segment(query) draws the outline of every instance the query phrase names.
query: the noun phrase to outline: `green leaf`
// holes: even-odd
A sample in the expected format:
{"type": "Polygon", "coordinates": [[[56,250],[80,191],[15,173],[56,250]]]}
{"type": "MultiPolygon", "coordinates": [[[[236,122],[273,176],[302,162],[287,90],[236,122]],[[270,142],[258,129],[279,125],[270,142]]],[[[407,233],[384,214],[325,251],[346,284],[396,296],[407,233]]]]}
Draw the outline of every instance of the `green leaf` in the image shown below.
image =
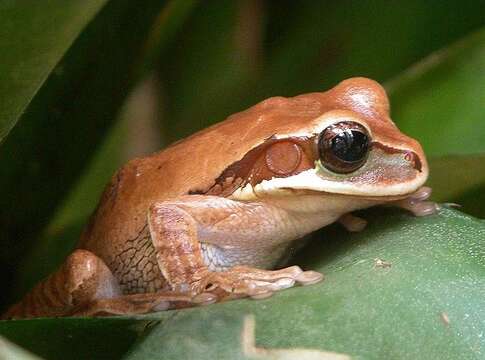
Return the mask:
{"type": "Polygon", "coordinates": [[[107,0],[75,0],[71,1],[55,0],[48,1],[23,1],[19,2],[5,1],[0,4],[0,52],[2,56],[0,64],[0,73],[2,77],[0,84],[0,144],[19,119],[36,93],[65,53],[82,30],[105,4],[107,0]]]}
{"type": "Polygon", "coordinates": [[[485,211],[478,200],[485,181],[485,169],[482,165],[485,152],[485,143],[482,136],[485,131],[485,124],[483,120],[485,116],[485,93],[484,89],[485,79],[485,29],[468,36],[456,43],[433,54],[387,84],[391,95],[392,115],[402,131],[411,135],[419,140],[429,158],[430,166],[430,184],[433,189],[433,198],[438,201],[455,202],[463,205],[464,211],[480,217],[485,216],[485,211]],[[467,192],[466,198],[459,197],[467,192]]]}
{"type": "MultiPolygon", "coordinates": [[[[3,170],[0,179],[0,236],[3,242],[0,252],[0,280],[10,278],[19,261],[45,226],[56,208],[79,176],[114,120],[128,92],[133,85],[135,68],[139,64],[141,51],[152,24],[164,3],[158,0],[145,1],[143,6],[129,0],[109,1],[85,27],[62,58],[43,85],[22,113],[22,117],[1,146],[0,161],[3,170]]],[[[24,23],[29,24],[45,13],[43,18],[48,19],[52,9],[48,6],[39,6],[21,18],[24,23]]],[[[46,43],[42,43],[47,49],[37,46],[29,55],[39,61],[43,60],[43,53],[48,51],[46,43]]],[[[27,2],[13,2],[11,8],[20,13],[27,2]]],[[[15,98],[21,97],[22,93],[17,94],[10,90],[9,94],[2,93],[0,98],[10,97],[15,98]]],[[[29,69],[23,68],[25,73],[15,73],[18,78],[30,78],[29,69]]],[[[59,39],[64,39],[64,29],[58,26],[50,31],[60,33],[59,39]]],[[[22,62],[24,53],[17,53],[17,61],[22,62]]],[[[41,27],[32,34],[44,33],[41,27]]],[[[2,297],[8,294],[8,288],[4,288],[2,297]]],[[[51,1],[53,8],[58,3],[51,1]]]]}
{"type": "MultiPolygon", "coordinates": [[[[58,188],[55,195],[50,195],[48,201],[56,201],[57,208],[49,224],[42,222],[42,234],[35,234],[35,243],[20,264],[13,291],[13,297],[17,298],[37,281],[55,269],[76,243],[83,225],[94,208],[105,185],[116,170],[125,162],[127,123],[137,119],[129,119],[123,112],[118,117],[116,113],[121,104],[123,94],[132,84],[132,73],[139,75],[150,69],[149,61],[155,54],[163,52],[183,24],[193,4],[186,1],[173,1],[162,8],[162,2],[157,0],[145,4],[143,10],[138,10],[139,6],[132,2],[115,2],[109,12],[96,21],[95,28],[86,30],[90,35],[83,34],[87,42],[111,41],[112,45],[106,46],[106,53],[100,61],[99,68],[99,83],[93,83],[93,89],[85,88],[87,101],[95,101],[99,106],[95,110],[88,107],[76,108],[75,116],[86,125],[86,121],[80,119],[85,113],[92,115],[92,135],[97,137],[98,147],[86,149],[79,147],[70,148],[70,153],[62,153],[66,158],[60,160],[58,165],[62,168],[62,176],[67,177],[66,170],[80,174],[77,179],[72,178],[71,189],[66,184],[64,198],[58,188]],[[98,39],[112,22],[116,24],[126,22],[135,27],[140,21],[137,34],[127,27],[112,29],[108,39],[98,39]],[[110,83],[109,88],[118,86],[118,88],[105,91],[107,97],[118,94],[119,98],[98,104],[100,95],[95,93],[100,90],[104,82],[110,83]],[[85,169],[76,169],[75,163],[86,152],[96,153],[85,169]],[[114,126],[109,125],[116,117],[120,118],[114,126]],[[109,70],[114,64],[119,68],[113,72],[109,70]],[[110,110],[106,105],[111,104],[118,107],[110,110]],[[73,168],[69,168],[69,156],[73,162],[73,168]],[[107,121],[104,127],[100,125],[100,120],[107,121]],[[108,131],[108,135],[103,140],[102,135],[108,131]],[[137,50],[140,54],[128,54],[137,50]],[[124,38],[125,45],[118,43],[124,38]],[[135,17],[132,12],[139,13],[135,17]],[[161,11],[155,11],[161,6],[161,11]],[[155,25],[150,25],[151,20],[155,25]]],[[[72,139],[57,139],[52,139],[53,150],[64,141],[72,143],[72,139]]],[[[73,121],[71,126],[61,129],[68,132],[76,131],[80,122],[73,121]]],[[[27,202],[34,202],[40,198],[44,201],[48,194],[36,194],[33,198],[29,197],[27,202]]],[[[48,164],[50,158],[46,156],[44,165],[48,164]]],[[[19,217],[26,211],[19,209],[19,217]]],[[[81,60],[73,56],[77,64],[81,60]]],[[[86,143],[95,139],[84,139],[86,143]]],[[[80,50],[72,49],[77,55],[80,50]]],[[[10,180],[15,179],[13,173],[10,180]]],[[[82,74],[71,74],[77,76],[82,74]]]]}
{"type": "Polygon", "coordinates": [[[81,358],[98,347],[105,351],[109,339],[111,353],[126,354],[126,359],[232,359],[243,358],[241,341],[244,323],[248,321],[247,315],[254,315],[256,327],[256,346],[268,349],[287,349],[320,355],[317,350],[347,354],[357,359],[392,359],[443,358],[475,359],[483,357],[485,350],[485,283],[484,222],[454,210],[444,209],[438,215],[416,218],[397,210],[379,209],[361,213],[370,223],[364,232],[351,234],[336,226],[320,231],[294,261],[305,268],[323,272],[326,277],[320,284],[283,291],[266,300],[242,300],[179,311],[169,311],[121,319],[46,319],[0,322],[0,333],[24,347],[47,358],[72,358],[81,358]],[[135,326],[137,330],[125,335],[125,322],[127,327],[135,326]]]}
{"type": "Polygon", "coordinates": [[[277,294],[271,299],[259,301],[244,300],[178,312],[176,316],[169,312],[150,315],[145,318],[165,320],[139,341],[132,350],[129,359],[176,359],[180,358],[223,359],[241,358],[241,334],[244,317],[253,313],[256,323],[256,345],[266,348],[299,348],[332,351],[349,355],[357,359],[386,359],[451,358],[470,359],[481,358],[485,353],[485,323],[485,257],[483,242],[485,223],[455,211],[444,209],[439,215],[422,218],[413,218],[406,214],[383,210],[366,213],[364,217],[370,220],[370,225],[363,233],[349,234],[335,227],[321,234],[320,239],[315,239],[296,260],[306,268],[322,271],[327,278],[318,285],[292,289],[277,294]]]}
{"type": "Polygon", "coordinates": [[[485,132],[485,123],[483,119],[485,115],[485,93],[484,89],[485,79],[485,28],[428,57],[392,81],[387,86],[391,94],[392,116],[402,130],[419,139],[427,155],[432,156],[475,154],[485,153],[485,143],[482,136],[485,132]]]}
{"type": "Polygon", "coordinates": [[[11,341],[24,347],[49,360],[82,359],[119,359],[133,344],[141,333],[150,325],[149,321],[140,320],[88,318],[86,319],[43,319],[8,321],[0,321],[0,333],[11,341]]]}
{"type": "Polygon", "coordinates": [[[446,156],[430,159],[430,178],[427,184],[433,188],[433,198],[441,202],[449,202],[457,204],[468,213],[481,218],[485,218],[485,187],[485,170],[482,168],[485,161],[485,154],[479,155],[466,155],[446,156]]]}
{"type": "Polygon", "coordinates": [[[430,176],[428,184],[433,190],[434,198],[440,202],[449,202],[453,201],[471,189],[479,187],[485,183],[485,170],[482,170],[485,159],[485,154],[480,155],[459,155],[438,157],[430,159],[430,176]]]}

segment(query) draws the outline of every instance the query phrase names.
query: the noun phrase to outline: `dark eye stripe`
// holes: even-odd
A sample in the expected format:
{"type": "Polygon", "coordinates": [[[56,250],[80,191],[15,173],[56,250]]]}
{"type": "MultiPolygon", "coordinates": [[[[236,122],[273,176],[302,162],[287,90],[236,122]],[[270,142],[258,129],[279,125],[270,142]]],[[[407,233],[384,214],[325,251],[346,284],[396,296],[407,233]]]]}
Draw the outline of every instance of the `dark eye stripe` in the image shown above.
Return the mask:
{"type": "Polygon", "coordinates": [[[315,144],[315,137],[294,136],[282,139],[270,138],[251,150],[241,159],[231,164],[215,179],[213,184],[204,189],[193,189],[189,190],[189,194],[208,194],[226,197],[231,195],[236,190],[249,184],[255,186],[264,180],[269,180],[274,177],[286,177],[291,176],[306,170],[312,169],[317,158],[314,148],[315,144]],[[278,155],[282,148],[286,148],[285,153],[278,155]]]}

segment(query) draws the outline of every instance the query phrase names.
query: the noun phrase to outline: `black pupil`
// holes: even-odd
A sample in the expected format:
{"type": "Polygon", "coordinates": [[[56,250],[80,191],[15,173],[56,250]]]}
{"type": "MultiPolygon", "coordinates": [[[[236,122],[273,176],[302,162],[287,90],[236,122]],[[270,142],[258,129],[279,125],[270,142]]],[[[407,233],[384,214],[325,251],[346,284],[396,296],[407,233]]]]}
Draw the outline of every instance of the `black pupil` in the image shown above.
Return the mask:
{"type": "Polygon", "coordinates": [[[349,162],[354,162],[362,160],[365,156],[367,152],[368,148],[368,139],[366,135],[360,131],[347,129],[341,132],[334,137],[331,142],[331,149],[335,156],[344,161],[349,162]]]}

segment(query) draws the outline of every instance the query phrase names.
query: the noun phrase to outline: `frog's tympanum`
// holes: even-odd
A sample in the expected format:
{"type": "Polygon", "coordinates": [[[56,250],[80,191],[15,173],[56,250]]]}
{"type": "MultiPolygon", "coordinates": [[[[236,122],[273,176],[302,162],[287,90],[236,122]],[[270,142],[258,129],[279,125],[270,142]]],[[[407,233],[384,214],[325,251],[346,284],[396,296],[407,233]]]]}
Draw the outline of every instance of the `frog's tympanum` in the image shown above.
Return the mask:
{"type": "Polygon", "coordinates": [[[299,238],[338,220],[351,231],[362,230],[366,221],[351,215],[351,211],[388,203],[404,208],[419,216],[436,212],[436,205],[428,200],[430,189],[422,186],[428,177],[428,166],[420,143],[400,132],[389,116],[389,102],[384,90],[377,82],[363,78],[352,78],[342,82],[329,91],[306,94],[290,98],[277,97],[271,98],[147,157],[132,160],[116,173],[107,187],[75,250],[57,271],[40,283],[18,303],[12,306],[3,317],[10,318],[47,316],[137,314],[209,303],[246,296],[262,298],[297,284],[306,285],[322,281],[322,274],[295,266],[275,270],[299,238]]]}

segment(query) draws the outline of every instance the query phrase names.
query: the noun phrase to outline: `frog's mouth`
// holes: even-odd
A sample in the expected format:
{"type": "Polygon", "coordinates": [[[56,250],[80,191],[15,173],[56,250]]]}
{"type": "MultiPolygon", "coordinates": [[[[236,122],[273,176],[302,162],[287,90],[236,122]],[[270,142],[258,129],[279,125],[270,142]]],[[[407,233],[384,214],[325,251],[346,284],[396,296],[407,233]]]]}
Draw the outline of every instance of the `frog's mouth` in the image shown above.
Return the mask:
{"type": "Polygon", "coordinates": [[[366,200],[380,202],[389,202],[406,199],[415,192],[410,193],[401,195],[385,195],[377,196],[361,195],[341,193],[321,191],[314,190],[302,189],[283,188],[282,191],[286,191],[291,194],[295,196],[304,195],[312,195],[316,196],[320,195],[331,196],[343,196],[347,198],[353,198],[362,200],[366,200]]]}
{"type": "Polygon", "coordinates": [[[393,177],[384,177],[374,174],[365,174],[348,177],[337,177],[333,176],[329,177],[322,176],[320,170],[316,169],[311,169],[289,177],[283,178],[274,178],[270,180],[264,180],[253,188],[257,192],[268,192],[279,189],[306,190],[316,192],[334,193],[345,195],[373,197],[377,198],[394,196],[401,197],[411,194],[421,187],[427,179],[427,174],[423,174],[415,172],[415,176],[401,179],[393,177]]]}

